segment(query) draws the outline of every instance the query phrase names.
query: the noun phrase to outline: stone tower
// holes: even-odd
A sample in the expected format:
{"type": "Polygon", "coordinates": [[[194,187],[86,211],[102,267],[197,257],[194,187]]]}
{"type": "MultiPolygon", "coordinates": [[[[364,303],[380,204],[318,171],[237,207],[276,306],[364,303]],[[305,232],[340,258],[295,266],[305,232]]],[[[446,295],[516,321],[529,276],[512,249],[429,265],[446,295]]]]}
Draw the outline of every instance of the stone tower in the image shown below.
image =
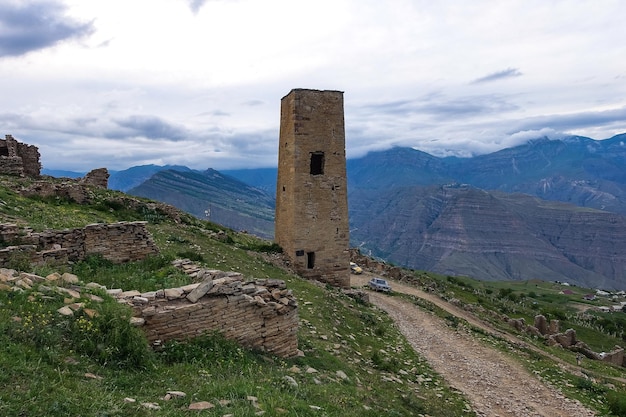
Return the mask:
{"type": "Polygon", "coordinates": [[[350,287],[349,248],[349,225],[348,218],[343,93],[338,91],[326,91],[302,89],[295,89],[281,99],[281,113],[275,223],[275,240],[290,259],[294,268],[301,276],[341,287],[350,287]]]}

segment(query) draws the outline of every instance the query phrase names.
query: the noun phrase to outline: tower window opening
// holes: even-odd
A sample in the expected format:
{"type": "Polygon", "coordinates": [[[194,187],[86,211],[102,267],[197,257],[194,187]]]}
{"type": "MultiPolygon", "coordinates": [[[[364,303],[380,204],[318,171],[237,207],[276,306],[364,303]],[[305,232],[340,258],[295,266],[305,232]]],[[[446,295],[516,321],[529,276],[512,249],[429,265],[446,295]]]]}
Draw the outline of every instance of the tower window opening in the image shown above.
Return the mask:
{"type": "Polygon", "coordinates": [[[315,252],[307,252],[307,268],[309,269],[313,269],[315,265],[315,252]]]}
{"type": "Polygon", "coordinates": [[[324,175],[324,152],[311,152],[310,169],[310,175],[324,175]]]}

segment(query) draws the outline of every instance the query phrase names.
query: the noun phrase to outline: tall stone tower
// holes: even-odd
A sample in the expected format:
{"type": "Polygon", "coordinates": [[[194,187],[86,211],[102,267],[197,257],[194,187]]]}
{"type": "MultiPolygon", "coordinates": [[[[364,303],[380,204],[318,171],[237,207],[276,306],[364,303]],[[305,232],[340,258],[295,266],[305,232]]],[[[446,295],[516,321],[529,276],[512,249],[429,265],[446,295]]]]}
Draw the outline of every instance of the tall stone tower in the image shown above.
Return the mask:
{"type": "Polygon", "coordinates": [[[301,276],[341,287],[350,287],[349,248],[349,221],[348,217],[343,92],[300,89],[295,89],[281,99],[281,115],[275,222],[275,240],[291,260],[293,267],[301,276]]]}

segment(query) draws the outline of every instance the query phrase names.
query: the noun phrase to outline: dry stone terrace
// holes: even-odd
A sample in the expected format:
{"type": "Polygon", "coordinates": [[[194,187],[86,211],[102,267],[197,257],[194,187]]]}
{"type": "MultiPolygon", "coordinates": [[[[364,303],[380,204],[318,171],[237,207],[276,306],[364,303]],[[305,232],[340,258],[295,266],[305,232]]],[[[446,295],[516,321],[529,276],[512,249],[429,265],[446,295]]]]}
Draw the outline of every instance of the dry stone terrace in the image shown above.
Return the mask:
{"type": "Polygon", "coordinates": [[[97,288],[102,289],[122,303],[129,305],[133,311],[132,323],[140,327],[154,346],[170,340],[182,340],[217,331],[245,347],[270,353],[280,357],[293,357],[299,354],[297,343],[298,320],[297,301],[283,281],[273,279],[245,280],[242,274],[200,268],[187,260],[178,260],[173,263],[199,282],[182,287],[165,289],[144,293],[119,289],[107,289],[97,283],[81,284],[77,276],[67,273],[62,275],[54,273],[44,277],[33,274],[21,273],[5,268],[0,269],[0,291],[28,291],[36,287],[37,291],[62,293],[65,298],[65,305],[58,310],[59,314],[70,316],[81,312],[90,317],[98,313],[94,310],[86,308],[81,300],[90,299],[97,302],[100,297],[90,293],[90,289],[97,288]]]}
{"type": "Polygon", "coordinates": [[[283,357],[289,357],[298,355],[297,342],[298,319],[296,299],[282,280],[264,279],[246,281],[241,273],[227,272],[200,268],[186,260],[179,260],[173,263],[200,282],[181,287],[140,294],[136,292],[110,292],[133,307],[135,323],[143,328],[150,342],[157,343],[172,339],[183,339],[196,336],[206,332],[218,331],[226,337],[237,341],[245,347],[261,350],[283,357]]]}
{"type": "Polygon", "coordinates": [[[63,262],[80,260],[91,254],[98,254],[113,262],[118,263],[143,259],[150,255],[157,254],[159,251],[146,227],[147,222],[118,222],[110,224],[99,223],[88,225],[82,228],[59,230],[48,230],[41,232],[34,232],[30,229],[21,228],[14,224],[0,224],[0,246],[6,246],[0,250],[0,265],[6,264],[16,253],[24,254],[29,257],[31,263],[40,264],[50,261],[63,262]]]}

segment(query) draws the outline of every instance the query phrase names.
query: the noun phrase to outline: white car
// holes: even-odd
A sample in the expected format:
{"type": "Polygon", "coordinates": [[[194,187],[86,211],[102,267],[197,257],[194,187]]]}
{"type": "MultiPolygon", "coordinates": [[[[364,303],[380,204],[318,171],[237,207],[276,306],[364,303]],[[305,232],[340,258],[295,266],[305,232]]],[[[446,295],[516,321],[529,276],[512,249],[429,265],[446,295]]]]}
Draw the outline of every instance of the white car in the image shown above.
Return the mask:
{"type": "Polygon", "coordinates": [[[384,279],[375,277],[371,279],[368,283],[369,288],[376,291],[391,292],[391,287],[388,282],[384,279]]]}

